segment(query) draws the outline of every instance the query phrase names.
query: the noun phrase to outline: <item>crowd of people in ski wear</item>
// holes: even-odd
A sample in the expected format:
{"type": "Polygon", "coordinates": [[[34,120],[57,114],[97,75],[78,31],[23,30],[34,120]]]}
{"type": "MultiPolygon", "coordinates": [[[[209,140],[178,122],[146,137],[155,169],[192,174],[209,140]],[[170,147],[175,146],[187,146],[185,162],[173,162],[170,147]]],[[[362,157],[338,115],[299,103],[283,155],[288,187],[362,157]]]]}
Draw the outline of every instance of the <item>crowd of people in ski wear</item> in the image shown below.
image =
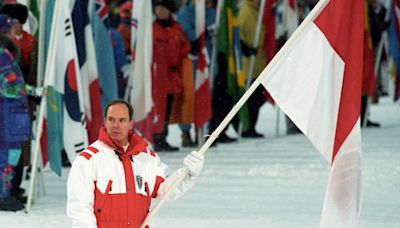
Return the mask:
{"type": "MultiPolygon", "coordinates": [[[[30,154],[31,126],[36,108],[45,92],[36,81],[37,61],[37,42],[35,36],[22,28],[30,16],[27,7],[13,1],[5,1],[0,8],[0,200],[0,210],[17,211],[24,208],[25,190],[20,188],[23,166],[30,166],[30,154]]],[[[175,99],[185,90],[194,90],[193,85],[196,64],[200,43],[196,33],[195,1],[153,0],[153,66],[157,65],[157,70],[153,72],[153,100],[162,120],[154,127],[153,146],[154,151],[178,151],[179,147],[169,144],[166,139],[168,134],[168,124],[178,123],[181,131],[182,147],[196,148],[198,144],[193,125],[192,114],[182,113],[189,115],[181,121],[174,121],[174,108],[182,108],[173,105],[175,99]],[[183,61],[191,61],[191,83],[182,80],[185,74],[183,61]]],[[[132,1],[122,0],[106,0],[109,12],[108,21],[111,26],[110,32],[114,49],[114,57],[117,75],[119,97],[123,98],[128,81],[131,57],[131,29],[132,1]]],[[[262,42],[265,36],[271,36],[263,25],[260,32],[259,43],[253,48],[253,43],[259,11],[260,0],[231,1],[238,6],[238,12],[233,12],[239,29],[242,58],[243,72],[248,72],[251,56],[255,57],[252,81],[260,74],[268,62],[262,42]]],[[[237,100],[228,92],[229,58],[221,49],[222,44],[218,44],[216,56],[216,69],[211,77],[211,93],[212,115],[204,132],[212,133],[231,109],[237,100]]],[[[244,130],[240,126],[239,118],[234,118],[232,124],[241,138],[261,138],[265,136],[255,130],[260,108],[270,97],[261,85],[248,100],[248,124],[244,130]]],[[[369,0],[369,13],[373,47],[376,48],[382,33],[388,26],[382,15],[386,15],[385,8],[376,0],[369,0]]],[[[217,0],[206,0],[206,46],[210,58],[213,51],[213,38],[217,34],[216,15],[217,0]]],[[[299,21],[319,1],[317,0],[298,1],[299,21]]],[[[224,130],[214,144],[236,142],[235,138],[229,137],[224,130]]],[[[287,134],[300,133],[298,129],[287,119],[287,134]]],[[[362,117],[368,121],[367,126],[379,127],[379,123],[374,123],[366,118],[367,108],[362,108],[362,117]]],[[[278,47],[286,37],[283,33],[277,40],[278,47]]],[[[366,105],[366,97],[372,95],[363,93],[363,105],[366,105]]],[[[248,76],[244,75],[244,82],[248,76]]]]}

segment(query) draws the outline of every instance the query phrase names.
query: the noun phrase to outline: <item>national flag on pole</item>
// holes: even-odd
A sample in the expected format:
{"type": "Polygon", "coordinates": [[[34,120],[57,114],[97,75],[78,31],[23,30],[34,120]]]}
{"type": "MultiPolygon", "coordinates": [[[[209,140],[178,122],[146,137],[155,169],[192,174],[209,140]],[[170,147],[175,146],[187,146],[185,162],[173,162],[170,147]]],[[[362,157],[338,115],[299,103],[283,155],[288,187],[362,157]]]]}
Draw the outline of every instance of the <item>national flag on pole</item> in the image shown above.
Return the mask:
{"type": "Polygon", "coordinates": [[[205,123],[210,120],[212,115],[210,83],[209,78],[210,78],[208,65],[209,63],[209,56],[207,51],[206,42],[206,17],[205,19],[206,5],[205,0],[197,0],[195,4],[196,28],[196,39],[199,39],[200,47],[200,52],[198,56],[197,67],[195,75],[195,85],[194,83],[195,91],[194,120],[195,128],[198,129],[203,128],[205,123]]]}
{"type": "Polygon", "coordinates": [[[47,105],[47,134],[48,156],[50,163],[50,167],[59,175],[61,175],[61,149],[64,148],[71,162],[75,159],[76,154],[87,147],[88,143],[84,117],[82,97],[82,87],[79,72],[77,69],[78,64],[76,46],[69,5],[67,1],[62,1],[61,10],[57,11],[56,19],[53,18],[55,24],[54,29],[51,34],[54,40],[54,45],[49,50],[47,65],[46,76],[44,85],[48,90],[47,99],[43,100],[47,105]]]}
{"type": "Polygon", "coordinates": [[[400,99],[400,0],[393,0],[391,8],[391,23],[389,33],[390,54],[394,61],[395,67],[395,76],[396,74],[395,83],[395,95],[394,99],[396,100],[400,99]]]}
{"type": "Polygon", "coordinates": [[[261,74],[262,82],[279,106],[299,128],[328,162],[331,166],[331,171],[321,219],[320,227],[356,227],[360,204],[361,156],[361,143],[360,126],[361,86],[363,67],[364,0],[321,0],[276,56],[261,74]]]}
{"type": "Polygon", "coordinates": [[[299,22],[298,18],[297,5],[296,0],[284,0],[283,3],[284,10],[283,15],[283,22],[284,30],[287,34],[287,38],[288,37],[297,29],[299,22]]]}
{"type": "Polygon", "coordinates": [[[152,10],[151,1],[145,0],[135,0],[133,4],[132,19],[133,23],[132,26],[131,45],[134,62],[134,68],[133,75],[129,75],[133,78],[133,90],[131,90],[130,99],[135,111],[133,118],[135,123],[135,127],[147,140],[152,141],[153,139],[153,111],[154,105],[152,95],[152,79],[151,74],[152,52],[152,10]]]}
{"type": "Polygon", "coordinates": [[[103,111],[109,102],[118,98],[118,94],[117,79],[112,43],[111,38],[111,34],[108,28],[107,22],[108,12],[108,8],[104,0],[95,0],[95,7],[92,7],[92,24],[95,50],[99,76],[99,82],[102,93],[101,98],[102,109],[103,111]]]}
{"type": "Polygon", "coordinates": [[[94,142],[98,137],[98,133],[103,123],[103,119],[101,103],[101,93],[99,84],[98,71],[96,59],[96,53],[94,48],[93,33],[89,22],[88,5],[88,0],[71,0],[70,5],[73,5],[72,18],[79,60],[79,68],[82,80],[82,85],[84,93],[83,95],[86,118],[87,118],[87,124],[89,143],[94,142]]]}
{"type": "MultiPolygon", "coordinates": [[[[241,47],[240,38],[239,27],[237,19],[238,10],[236,6],[236,1],[232,0],[225,0],[221,9],[221,16],[218,28],[217,38],[218,42],[218,52],[224,54],[226,58],[227,70],[226,74],[227,76],[227,81],[228,93],[232,98],[236,103],[246,90],[246,84],[245,75],[243,71],[241,47]]],[[[238,114],[244,131],[248,129],[249,125],[249,121],[247,103],[240,110],[238,114]]]]}

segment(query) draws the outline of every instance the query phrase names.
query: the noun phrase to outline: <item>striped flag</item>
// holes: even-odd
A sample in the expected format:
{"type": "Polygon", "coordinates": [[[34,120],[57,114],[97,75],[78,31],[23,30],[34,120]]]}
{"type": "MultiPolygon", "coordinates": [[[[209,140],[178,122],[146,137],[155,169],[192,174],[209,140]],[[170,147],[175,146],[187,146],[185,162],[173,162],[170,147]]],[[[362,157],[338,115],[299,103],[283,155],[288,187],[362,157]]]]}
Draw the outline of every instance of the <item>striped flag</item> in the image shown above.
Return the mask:
{"type": "Polygon", "coordinates": [[[363,68],[363,41],[364,27],[363,0],[323,0],[318,3],[306,19],[260,76],[263,84],[271,94],[278,105],[309,139],[331,166],[331,171],[321,219],[320,227],[356,227],[360,203],[360,192],[361,170],[360,164],[361,154],[360,116],[361,96],[361,84],[363,68]]]}
{"type": "Polygon", "coordinates": [[[200,52],[198,56],[197,67],[195,75],[195,95],[194,116],[194,120],[195,128],[198,129],[204,127],[204,124],[211,119],[212,112],[211,111],[211,101],[210,80],[209,82],[210,75],[208,66],[209,62],[209,56],[207,51],[206,42],[206,17],[205,19],[206,5],[205,0],[197,0],[195,4],[196,24],[196,38],[200,40],[200,52]]]}
{"type": "Polygon", "coordinates": [[[59,175],[61,175],[61,149],[64,147],[70,161],[74,161],[76,154],[88,146],[87,134],[85,126],[81,79],[77,68],[78,64],[76,47],[69,5],[67,1],[62,1],[60,8],[56,13],[58,13],[54,22],[56,24],[55,31],[52,31],[51,39],[54,39],[54,45],[49,51],[49,60],[47,61],[49,70],[44,85],[49,90],[46,101],[47,105],[47,115],[46,119],[47,125],[47,132],[48,156],[50,163],[50,167],[59,175]]]}
{"type": "MultiPolygon", "coordinates": [[[[243,71],[241,47],[239,29],[237,18],[238,10],[236,6],[236,1],[230,0],[225,0],[221,12],[221,17],[217,35],[218,43],[218,52],[223,53],[227,60],[227,73],[226,71],[227,79],[228,94],[233,97],[234,102],[237,102],[244,93],[246,89],[246,84],[245,75],[243,71]]],[[[244,131],[246,131],[249,127],[249,121],[247,103],[240,110],[238,114],[244,131]]]]}
{"type": "Polygon", "coordinates": [[[108,14],[108,8],[104,0],[97,0],[91,3],[95,4],[91,13],[92,13],[92,27],[93,31],[94,43],[95,50],[99,76],[99,82],[102,93],[101,98],[102,109],[103,111],[109,102],[113,100],[118,98],[118,94],[117,79],[113,50],[110,31],[108,30],[108,26],[106,21],[108,14]]]}
{"type": "Polygon", "coordinates": [[[99,83],[95,49],[94,47],[93,32],[89,22],[88,5],[88,0],[71,0],[70,5],[73,5],[72,16],[73,25],[78,53],[79,65],[79,70],[81,75],[84,94],[83,95],[86,118],[87,118],[87,124],[89,143],[91,143],[97,140],[99,130],[103,123],[103,119],[101,103],[101,93],[99,83]]]}
{"type": "Polygon", "coordinates": [[[129,76],[133,78],[133,90],[131,90],[130,99],[135,111],[133,118],[135,122],[135,127],[148,141],[153,141],[153,109],[154,105],[152,95],[152,79],[151,74],[152,52],[152,12],[151,1],[145,0],[135,0],[133,4],[132,19],[133,22],[132,27],[131,45],[134,62],[134,68],[133,75],[129,76]]]}

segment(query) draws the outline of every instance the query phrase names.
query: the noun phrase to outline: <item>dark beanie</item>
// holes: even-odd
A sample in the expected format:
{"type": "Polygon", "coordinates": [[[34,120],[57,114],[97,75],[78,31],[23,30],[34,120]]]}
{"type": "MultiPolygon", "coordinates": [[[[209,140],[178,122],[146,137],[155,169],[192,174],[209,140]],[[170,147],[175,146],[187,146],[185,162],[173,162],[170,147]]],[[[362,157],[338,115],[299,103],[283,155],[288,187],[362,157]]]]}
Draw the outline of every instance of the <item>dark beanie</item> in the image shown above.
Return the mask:
{"type": "Polygon", "coordinates": [[[154,0],[154,7],[158,5],[164,6],[164,7],[168,9],[172,12],[175,12],[176,8],[174,0],[154,0]]]}
{"type": "Polygon", "coordinates": [[[28,11],[27,7],[21,4],[17,3],[14,3],[10,4],[6,4],[1,7],[0,12],[1,14],[5,14],[13,18],[18,20],[21,24],[24,24],[26,21],[28,17],[28,11]]]}

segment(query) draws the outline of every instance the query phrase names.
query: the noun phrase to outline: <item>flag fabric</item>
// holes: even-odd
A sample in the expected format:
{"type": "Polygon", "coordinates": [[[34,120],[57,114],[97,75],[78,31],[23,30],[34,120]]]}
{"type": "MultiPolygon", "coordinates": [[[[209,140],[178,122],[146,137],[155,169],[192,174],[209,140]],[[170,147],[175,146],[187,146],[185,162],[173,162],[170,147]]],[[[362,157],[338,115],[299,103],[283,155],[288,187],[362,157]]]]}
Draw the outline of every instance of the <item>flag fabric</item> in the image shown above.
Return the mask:
{"type": "Polygon", "coordinates": [[[148,141],[153,141],[153,113],[154,105],[152,95],[152,79],[151,74],[152,52],[152,12],[151,1],[145,0],[136,0],[133,2],[132,25],[131,45],[134,62],[134,68],[133,75],[129,75],[133,78],[133,90],[131,90],[130,99],[135,111],[134,114],[133,119],[135,123],[135,127],[148,141]]]}
{"type": "Polygon", "coordinates": [[[102,92],[101,95],[102,113],[109,102],[118,98],[118,94],[117,79],[113,49],[111,38],[111,34],[108,28],[107,22],[108,12],[108,8],[106,4],[105,0],[97,0],[92,3],[96,5],[92,9],[92,25],[94,41],[94,44],[98,69],[99,84],[102,92]]]}
{"type": "Polygon", "coordinates": [[[45,122],[47,122],[47,132],[48,158],[50,162],[50,167],[59,175],[61,175],[61,149],[64,148],[70,161],[74,160],[77,154],[88,146],[87,135],[84,118],[81,78],[77,69],[78,63],[76,47],[71,18],[70,9],[67,1],[59,1],[60,7],[57,11],[58,15],[53,19],[55,24],[54,29],[51,34],[55,42],[54,46],[49,48],[48,69],[44,85],[48,90],[47,100],[45,100],[47,108],[47,117],[45,122]]]}
{"type": "Polygon", "coordinates": [[[363,65],[363,39],[364,27],[363,0],[329,0],[320,1],[303,23],[298,30],[261,74],[263,84],[271,94],[278,105],[308,138],[331,166],[331,171],[321,219],[320,227],[356,227],[359,208],[361,169],[360,164],[361,152],[360,118],[362,69],[363,65]]]}
{"type": "Polygon", "coordinates": [[[369,11],[367,4],[365,4],[364,7],[364,38],[363,42],[364,44],[363,67],[363,78],[362,91],[363,95],[370,96],[374,96],[376,88],[376,78],[374,66],[375,60],[374,49],[372,44],[372,40],[370,27],[368,9],[369,11]]]}
{"type": "Polygon", "coordinates": [[[194,120],[195,128],[198,129],[203,128],[205,123],[211,119],[212,113],[211,102],[210,79],[210,74],[208,66],[209,62],[209,56],[207,51],[206,42],[206,19],[205,15],[206,11],[206,5],[205,0],[197,0],[195,4],[196,24],[196,37],[200,42],[200,52],[198,56],[196,73],[195,74],[195,81],[194,88],[195,86],[194,116],[194,120]]]}
{"type": "MultiPolygon", "coordinates": [[[[45,12],[40,12],[45,14],[44,23],[44,44],[44,48],[43,53],[38,52],[43,56],[43,66],[46,66],[47,56],[51,30],[52,21],[53,13],[55,2],[55,0],[47,0],[45,3],[45,12]]],[[[47,114],[45,111],[44,115],[45,117],[43,125],[42,134],[40,137],[41,152],[42,158],[42,163],[44,167],[48,161],[48,155],[47,132],[47,114]]],[[[58,168],[58,160],[57,155],[54,162],[53,160],[53,168],[51,169],[61,172],[61,162],[58,168]]],[[[51,94],[56,95],[49,90],[48,90],[46,98],[47,100],[51,94]]],[[[57,148],[52,148],[51,151],[61,151],[57,148]]],[[[57,145],[56,143],[51,145],[57,145]]],[[[40,41],[40,39],[37,40],[40,41]]]]}
{"type": "Polygon", "coordinates": [[[400,0],[393,0],[391,8],[391,23],[389,33],[390,54],[394,61],[396,78],[395,79],[395,91],[394,100],[399,100],[400,98],[400,0]]]}
{"type": "MultiPolygon", "coordinates": [[[[30,0],[29,3],[29,10],[34,18],[36,18],[36,22],[39,22],[39,18],[40,14],[39,13],[39,9],[38,0],[30,0]]],[[[32,31],[30,32],[34,32],[34,35],[36,40],[38,39],[39,31],[37,28],[35,31],[30,30],[32,31]]]]}
{"type": "MultiPolygon", "coordinates": [[[[276,0],[265,0],[264,13],[262,18],[262,22],[264,26],[265,30],[265,34],[262,43],[262,47],[264,51],[267,65],[275,55],[277,53],[276,38],[276,25],[275,14],[277,2],[276,0]]],[[[274,100],[273,99],[267,90],[264,90],[263,92],[266,100],[272,104],[274,104],[274,100]]],[[[289,1],[292,3],[293,5],[293,1],[289,1]]]]}
{"type": "MultiPolygon", "coordinates": [[[[238,10],[236,6],[236,1],[232,0],[225,0],[221,9],[221,13],[220,22],[218,28],[217,38],[218,44],[218,52],[223,53],[227,60],[227,70],[226,74],[227,80],[227,92],[233,99],[236,103],[246,90],[246,84],[245,75],[243,71],[241,47],[240,38],[239,27],[237,19],[238,10]]],[[[239,111],[238,115],[242,125],[242,128],[245,132],[249,127],[249,121],[247,103],[239,111]]]]}
{"type": "Polygon", "coordinates": [[[299,22],[298,18],[297,5],[296,0],[284,0],[283,3],[284,10],[283,15],[283,25],[288,37],[297,29],[299,22]]]}
{"type": "Polygon", "coordinates": [[[70,5],[73,5],[72,18],[78,54],[79,64],[79,69],[82,81],[82,85],[84,93],[83,95],[85,111],[87,121],[87,125],[89,144],[98,139],[98,133],[103,123],[103,119],[101,103],[101,95],[99,82],[95,48],[94,49],[93,32],[90,23],[88,9],[88,0],[71,0],[70,5]]]}
{"type": "Polygon", "coordinates": [[[276,5],[276,0],[266,0],[265,4],[265,8],[263,16],[263,22],[265,29],[265,33],[263,43],[263,47],[265,54],[267,63],[274,57],[277,51],[276,44],[275,36],[276,32],[275,11],[276,5]]]}

